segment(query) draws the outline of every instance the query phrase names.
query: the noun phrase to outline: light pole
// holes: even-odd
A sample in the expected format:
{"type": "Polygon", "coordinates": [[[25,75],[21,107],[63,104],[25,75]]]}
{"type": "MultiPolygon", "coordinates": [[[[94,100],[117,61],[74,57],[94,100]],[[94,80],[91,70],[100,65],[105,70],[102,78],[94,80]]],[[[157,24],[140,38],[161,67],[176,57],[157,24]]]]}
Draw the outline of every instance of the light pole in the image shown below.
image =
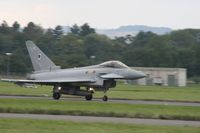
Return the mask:
{"type": "Polygon", "coordinates": [[[5,54],[7,57],[7,73],[6,73],[8,77],[10,74],[10,56],[13,54],[11,53],[5,53],[5,54]]]}

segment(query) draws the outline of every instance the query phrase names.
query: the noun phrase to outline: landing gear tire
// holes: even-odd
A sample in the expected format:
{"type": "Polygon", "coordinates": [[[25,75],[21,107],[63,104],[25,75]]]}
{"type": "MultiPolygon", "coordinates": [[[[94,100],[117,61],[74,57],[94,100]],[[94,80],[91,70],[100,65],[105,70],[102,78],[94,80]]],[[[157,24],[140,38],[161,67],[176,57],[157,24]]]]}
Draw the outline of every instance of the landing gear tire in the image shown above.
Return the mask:
{"type": "Polygon", "coordinates": [[[86,96],[85,95],[85,99],[88,101],[91,101],[93,97],[93,95],[91,94],[86,96]]]}
{"type": "Polygon", "coordinates": [[[61,96],[61,94],[57,92],[55,93],[53,93],[53,98],[54,100],[58,100],[61,96]]]}
{"type": "Polygon", "coordinates": [[[107,95],[103,96],[102,100],[104,101],[108,101],[108,97],[106,96],[107,95]]]}

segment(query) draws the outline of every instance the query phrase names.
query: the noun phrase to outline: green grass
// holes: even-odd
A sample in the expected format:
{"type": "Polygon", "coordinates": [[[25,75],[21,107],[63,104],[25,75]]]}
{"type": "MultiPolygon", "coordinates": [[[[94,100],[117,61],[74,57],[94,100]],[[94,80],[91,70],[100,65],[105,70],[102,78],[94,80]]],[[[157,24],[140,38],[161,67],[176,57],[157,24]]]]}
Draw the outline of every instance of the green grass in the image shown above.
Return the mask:
{"type": "Polygon", "coordinates": [[[45,120],[25,119],[12,119],[2,118],[4,119],[0,119],[0,132],[5,133],[56,133],[94,133],[124,133],[174,133],[198,133],[200,132],[200,128],[196,127],[188,127],[180,126],[182,127],[170,126],[152,126],[138,125],[122,124],[102,123],[96,123],[78,122],[51,120],[45,120]]]}
{"type": "Polygon", "coordinates": [[[112,89],[109,93],[109,96],[115,98],[120,98],[135,99],[154,100],[167,100],[184,101],[200,101],[200,87],[199,85],[186,87],[173,87],[155,86],[139,86],[129,85],[119,84],[117,88],[112,89]]]}
{"type": "Polygon", "coordinates": [[[29,88],[21,87],[12,83],[4,82],[0,82],[0,94],[16,95],[29,95],[42,96],[46,95],[49,96],[53,95],[51,94],[52,92],[52,88],[49,87],[51,86],[38,86],[38,88],[29,88]]]}
{"type": "Polygon", "coordinates": [[[58,101],[50,100],[42,99],[44,100],[38,99],[0,99],[0,112],[21,113],[25,113],[46,114],[50,114],[77,115],[83,115],[102,116],[125,117],[146,118],[169,119],[192,120],[200,120],[200,107],[180,106],[158,105],[138,105],[119,103],[110,103],[89,101],[66,101],[62,100],[58,101]]]}
{"type": "MultiPolygon", "coordinates": [[[[186,87],[173,87],[153,86],[142,86],[130,85],[118,84],[116,88],[113,88],[108,91],[108,95],[110,98],[114,98],[133,99],[152,100],[166,100],[185,101],[199,101],[200,103],[200,87],[199,85],[186,87]]],[[[38,86],[38,88],[24,88],[10,83],[0,82],[0,94],[19,95],[26,95],[47,96],[51,96],[52,94],[52,87],[50,86],[38,86]]],[[[96,92],[94,97],[102,97],[103,93],[101,92],[96,92]]]]}

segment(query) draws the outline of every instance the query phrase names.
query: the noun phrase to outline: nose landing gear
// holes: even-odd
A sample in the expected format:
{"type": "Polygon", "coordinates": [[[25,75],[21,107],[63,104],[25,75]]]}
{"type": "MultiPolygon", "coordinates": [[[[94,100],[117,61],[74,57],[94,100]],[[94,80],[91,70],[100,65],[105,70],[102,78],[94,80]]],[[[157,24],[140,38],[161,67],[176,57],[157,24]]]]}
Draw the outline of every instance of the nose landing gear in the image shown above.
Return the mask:
{"type": "Polygon", "coordinates": [[[102,99],[104,101],[108,101],[108,98],[105,94],[102,99]]]}
{"type": "Polygon", "coordinates": [[[109,89],[106,89],[105,87],[104,91],[104,95],[102,99],[102,100],[106,102],[107,100],[108,102],[108,96],[106,94],[109,89]]]}

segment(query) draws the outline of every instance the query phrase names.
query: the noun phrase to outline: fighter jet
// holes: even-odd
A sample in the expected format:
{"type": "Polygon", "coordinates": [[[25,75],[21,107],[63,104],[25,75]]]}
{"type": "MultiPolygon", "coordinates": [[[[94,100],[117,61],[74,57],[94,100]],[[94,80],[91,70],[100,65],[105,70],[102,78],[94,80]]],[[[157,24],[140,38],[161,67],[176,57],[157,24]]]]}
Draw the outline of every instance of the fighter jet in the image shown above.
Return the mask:
{"type": "Polygon", "coordinates": [[[84,96],[86,100],[92,100],[94,91],[104,91],[103,102],[108,100],[106,93],[110,88],[116,87],[116,80],[120,79],[125,80],[133,80],[143,78],[147,75],[139,71],[134,70],[130,68],[126,65],[119,61],[109,61],[96,65],[89,66],[83,67],[78,67],[66,69],[61,69],[60,66],[56,66],[35,44],[31,41],[26,41],[26,45],[29,53],[34,70],[34,72],[26,77],[28,78],[23,80],[21,79],[2,79],[2,81],[13,82],[19,85],[27,84],[31,84],[48,85],[53,86],[53,99],[58,100],[62,94],[75,95],[80,96],[84,96]]]}

